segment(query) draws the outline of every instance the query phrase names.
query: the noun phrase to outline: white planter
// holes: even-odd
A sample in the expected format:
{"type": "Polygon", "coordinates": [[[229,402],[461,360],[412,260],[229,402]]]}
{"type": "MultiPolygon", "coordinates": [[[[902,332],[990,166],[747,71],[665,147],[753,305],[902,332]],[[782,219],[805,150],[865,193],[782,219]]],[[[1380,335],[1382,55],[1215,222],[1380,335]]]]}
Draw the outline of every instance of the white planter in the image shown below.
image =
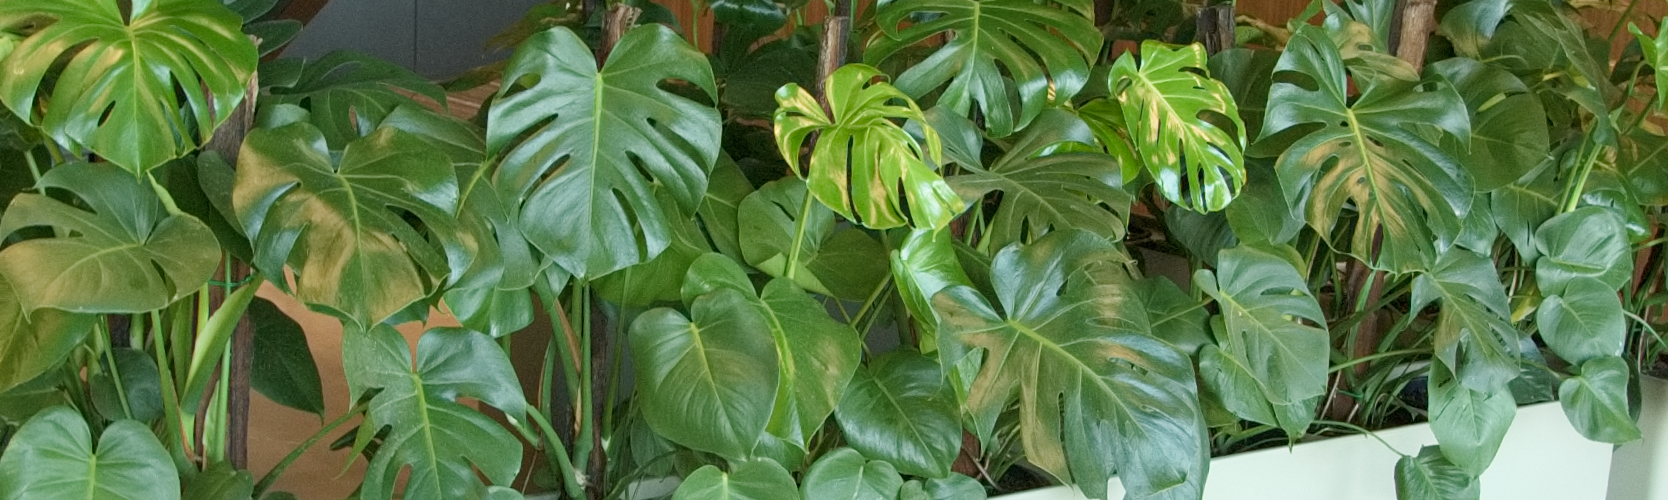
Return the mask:
{"type": "Polygon", "coordinates": [[[1644,376],[1640,381],[1642,400],[1639,425],[1643,434],[1642,440],[1622,445],[1616,449],[1609,477],[1610,490],[1608,500],[1668,500],[1668,381],[1644,376]]]}
{"type": "MultiPolygon", "coordinates": [[[[1393,471],[1400,456],[1368,436],[1349,436],[1298,445],[1290,449],[1278,448],[1233,455],[1212,460],[1204,496],[1205,500],[1396,500],[1393,471]]],[[[1496,459],[1482,477],[1482,500],[1599,500],[1605,498],[1611,464],[1612,446],[1583,439],[1568,423],[1558,402],[1520,407],[1496,459]]],[[[1380,431],[1376,434],[1403,453],[1416,454],[1422,446],[1437,444],[1427,423],[1380,431]]],[[[1083,496],[1070,487],[1058,487],[996,497],[992,500],[1083,500],[1083,496]]],[[[1116,477],[1109,484],[1109,497],[1114,500],[1121,499],[1125,493],[1116,477]]],[[[1668,452],[1662,452],[1653,467],[1657,472],[1668,471],[1668,452]]],[[[1668,473],[1658,473],[1657,488],[1668,488],[1668,473]]],[[[1660,441],[1668,442],[1668,427],[1657,433],[1660,441]]],[[[1659,496],[1649,500],[1668,500],[1659,496]]],[[[1632,500],[1648,497],[1626,497],[1632,500]]]]}

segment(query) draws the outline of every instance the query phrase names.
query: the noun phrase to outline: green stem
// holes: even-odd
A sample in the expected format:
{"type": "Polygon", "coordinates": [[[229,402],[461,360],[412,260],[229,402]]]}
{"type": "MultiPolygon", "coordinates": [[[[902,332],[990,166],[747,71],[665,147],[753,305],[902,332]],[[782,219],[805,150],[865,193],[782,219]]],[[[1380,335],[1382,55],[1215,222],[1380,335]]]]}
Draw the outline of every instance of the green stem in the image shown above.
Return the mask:
{"type": "MultiPolygon", "coordinates": [[[[847,324],[855,328],[857,323],[861,321],[885,290],[892,284],[892,277],[889,273],[873,290],[855,316],[851,317],[847,324]]],[[[859,331],[860,336],[865,332],[859,331]]]]}
{"type": "Polygon", "coordinates": [[[287,469],[294,462],[308,449],[324,438],[353,417],[362,413],[366,410],[367,404],[362,402],[335,420],[327,424],[308,439],[297,446],[256,483],[253,489],[253,498],[261,498],[267,491],[287,469]]]}
{"type": "Polygon", "coordinates": [[[64,164],[66,161],[61,151],[59,151],[56,145],[51,143],[51,141],[47,141],[46,148],[54,166],[64,164]]]}
{"type": "Polygon", "coordinates": [[[795,278],[807,224],[814,201],[808,185],[806,191],[799,217],[796,221],[796,230],[784,277],[791,281],[795,278]]]}
{"type": "Polygon", "coordinates": [[[1380,437],[1374,432],[1353,424],[1346,422],[1330,420],[1316,420],[1312,423],[1323,425],[1331,425],[1354,431],[1370,437],[1378,441],[1391,451],[1404,457],[1410,456],[1401,452],[1380,437]]]}
{"type": "Polygon", "coordinates": [[[116,392],[125,418],[133,419],[131,407],[126,394],[124,382],[121,377],[119,368],[109,344],[109,336],[106,325],[101,322],[95,325],[94,340],[101,355],[106,360],[108,375],[112,380],[116,388],[116,392]]]}
{"type": "Polygon", "coordinates": [[[23,155],[25,158],[35,184],[38,185],[42,177],[42,173],[38,165],[38,162],[34,155],[33,151],[26,151],[23,155]]]}
{"type": "Polygon", "coordinates": [[[1612,29],[1606,38],[1607,41],[1614,42],[1617,35],[1625,24],[1627,23],[1632,12],[1635,8],[1639,0],[1631,0],[1625,10],[1621,13],[1612,29]]]}
{"type": "Polygon", "coordinates": [[[1426,353],[1429,351],[1418,349],[1407,349],[1401,350],[1378,353],[1353,359],[1347,362],[1336,365],[1329,369],[1328,373],[1335,373],[1351,367],[1355,365],[1366,363],[1386,358],[1414,354],[1426,353]]]}
{"type": "Polygon", "coordinates": [[[554,430],[548,419],[542,415],[534,414],[532,418],[545,437],[544,441],[553,449],[548,450],[547,454],[555,457],[557,465],[562,475],[562,485],[568,496],[575,499],[584,498],[583,487],[565,448],[562,443],[560,437],[554,430]]]}
{"type": "Polygon", "coordinates": [[[168,353],[168,337],[163,331],[161,314],[159,310],[150,314],[155,355],[160,377],[165,419],[171,434],[176,434],[172,439],[174,443],[181,446],[181,451],[190,456],[193,441],[192,434],[182,423],[181,410],[175,384],[168,382],[173,380],[168,353]]]}
{"type": "Polygon", "coordinates": [[[144,174],[155,193],[156,193],[159,200],[164,206],[169,215],[181,215],[184,213],[179,209],[171,195],[157,180],[154,175],[148,174],[144,174]]]}
{"type": "Polygon", "coordinates": [[[1581,147],[1578,151],[1578,162],[1574,170],[1575,174],[1571,179],[1572,183],[1568,184],[1562,201],[1560,213],[1568,213],[1573,211],[1578,207],[1581,196],[1585,189],[1585,185],[1596,163],[1599,147],[1588,139],[1583,141],[1581,147]]]}

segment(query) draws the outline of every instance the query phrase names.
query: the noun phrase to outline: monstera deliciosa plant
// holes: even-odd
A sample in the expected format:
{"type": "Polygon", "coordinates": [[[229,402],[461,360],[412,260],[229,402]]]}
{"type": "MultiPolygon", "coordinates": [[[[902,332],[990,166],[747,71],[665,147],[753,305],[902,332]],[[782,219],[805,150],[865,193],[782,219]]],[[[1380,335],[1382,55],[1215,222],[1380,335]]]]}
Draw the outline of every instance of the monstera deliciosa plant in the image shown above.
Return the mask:
{"type": "Polygon", "coordinates": [[[500,86],[480,115],[464,121],[444,113],[445,89],[395,65],[346,51],[307,60],[268,57],[296,28],[270,17],[277,0],[0,0],[0,103],[5,104],[0,268],[0,498],[280,499],[275,480],[306,449],[330,438],[369,462],[356,499],[515,498],[537,489],[568,498],[618,498],[643,479],[679,477],[673,499],[963,499],[1058,481],[1101,499],[1116,475],[1130,498],[1200,499],[1213,455],[1428,419],[1440,444],[1405,456],[1393,472],[1402,499],[1474,498],[1518,405],[1558,399],[1576,430],[1599,442],[1637,439],[1628,384],[1660,354],[1664,269],[1660,216],[1668,197],[1658,73],[1668,70],[1668,35],[1646,36],[1612,60],[1561,1],[1474,0],[1441,6],[1428,48],[1392,31],[1397,1],[1320,2],[1284,29],[1258,21],[1239,28],[1240,46],[1208,54],[1183,2],[916,0],[837,5],[826,27],[805,24],[803,2],[728,0],[695,3],[719,21],[706,55],[646,4],[544,6],[500,39],[519,48],[494,74],[500,86]],[[300,328],[254,291],[264,284],[343,323],[343,364],[353,404],[271,471],[241,471],[240,379],[273,401],[325,417],[319,377],[300,328]],[[522,386],[506,352],[514,345],[544,350],[537,382],[522,386]],[[430,328],[413,347],[392,327],[425,320],[438,307],[463,326],[430,328]]]}

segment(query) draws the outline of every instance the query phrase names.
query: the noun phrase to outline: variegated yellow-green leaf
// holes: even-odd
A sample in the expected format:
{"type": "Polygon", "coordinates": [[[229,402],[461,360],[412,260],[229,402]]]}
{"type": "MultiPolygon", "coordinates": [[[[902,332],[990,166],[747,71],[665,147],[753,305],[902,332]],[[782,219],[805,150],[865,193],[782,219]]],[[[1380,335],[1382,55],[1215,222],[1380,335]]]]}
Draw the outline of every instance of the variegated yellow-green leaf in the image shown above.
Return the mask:
{"type": "Polygon", "coordinates": [[[1160,42],[1147,41],[1142,44],[1139,65],[1131,52],[1120,57],[1111,70],[1110,91],[1118,100],[1138,158],[1153,177],[1161,194],[1171,201],[1201,213],[1222,210],[1236,196],[1247,179],[1242,152],[1246,142],[1245,129],[1232,95],[1223,83],[1208,77],[1206,52],[1199,43],[1173,49],[1160,42]],[[1231,131],[1217,125],[1224,120],[1233,125],[1231,131]]]}

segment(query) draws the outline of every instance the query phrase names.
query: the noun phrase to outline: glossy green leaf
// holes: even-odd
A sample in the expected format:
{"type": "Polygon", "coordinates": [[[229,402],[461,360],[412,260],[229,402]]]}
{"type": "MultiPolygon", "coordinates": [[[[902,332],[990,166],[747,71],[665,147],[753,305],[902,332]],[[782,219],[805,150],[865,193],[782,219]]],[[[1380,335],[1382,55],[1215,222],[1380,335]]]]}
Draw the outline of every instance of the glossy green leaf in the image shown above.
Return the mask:
{"type": "Polygon", "coordinates": [[[1556,216],[1542,224],[1535,233],[1536,248],[1543,256],[1535,262],[1535,276],[1540,290],[1547,295],[1560,295],[1570,283],[1582,277],[1597,279],[1612,290],[1619,288],[1633,275],[1633,262],[1628,239],[1621,219],[1610,209],[1589,206],[1556,216]]]}
{"type": "Polygon", "coordinates": [[[487,335],[460,329],[438,328],[426,332],[419,341],[414,365],[409,345],[400,333],[383,324],[368,331],[347,331],[344,340],[344,363],[352,399],[357,400],[380,388],[370,399],[367,429],[389,428],[370,463],[360,492],[363,500],[386,500],[392,497],[403,471],[407,472],[402,498],[410,500],[464,498],[468,492],[481,488],[480,476],[493,484],[510,485],[521,467],[522,445],[512,433],[479,411],[456,401],[460,397],[472,398],[498,409],[514,420],[525,419],[526,401],[505,352],[487,335]]]}
{"type": "Polygon", "coordinates": [[[836,414],[847,445],[866,456],[892,464],[902,474],[937,478],[946,477],[961,448],[962,430],[955,398],[938,364],[933,360],[910,350],[899,350],[877,358],[858,370],[840,401],[836,414]]]}
{"type": "Polygon", "coordinates": [[[1467,473],[1458,466],[1449,461],[1436,446],[1424,446],[1418,456],[1405,456],[1397,462],[1395,473],[1395,480],[1398,500],[1477,500],[1480,496],[1479,482],[1477,478],[1467,473]]]}
{"type": "Polygon", "coordinates": [[[325,408],[322,387],[318,369],[301,326],[266,299],[256,297],[247,310],[248,319],[255,327],[251,350],[250,387],[276,403],[323,417],[325,408]]]}
{"type": "Polygon", "coordinates": [[[1160,194],[1170,201],[1198,212],[1212,212],[1225,208],[1244,184],[1246,175],[1242,151],[1246,142],[1245,128],[1233,98],[1225,85],[1209,76],[1205,51],[1202,45],[1195,44],[1173,49],[1160,42],[1148,40],[1142,43],[1139,64],[1134,53],[1125,52],[1111,68],[1110,93],[1118,99],[1140,160],[1154,179],[1160,194]],[[1217,125],[1224,119],[1233,126],[1229,130],[1217,125]]]}
{"type": "Polygon", "coordinates": [[[100,360],[101,371],[89,377],[88,384],[89,396],[100,414],[110,420],[130,419],[142,422],[154,421],[165,416],[158,368],[152,357],[145,352],[128,348],[112,348],[109,352],[109,358],[100,360]]]}
{"type": "MultiPolygon", "coordinates": [[[[1249,247],[1239,247],[1220,252],[1217,271],[1201,270],[1194,274],[1194,284],[1215,300],[1223,313],[1220,327],[1215,329],[1216,349],[1206,348],[1205,356],[1216,358],[1218,367],[1235,367],[1253,380],[1258,391],[1247,393],[1245,382],[1218,385],[1216,377],[1205,377],[1205,382],[1228,403],[1230,409],[1267,405],[1276,420],[1263,422],[1281,427],[1294,439],[1304,434],[1313,416],[1316,398],[1325,394],[1329,362],[1328,333],[1320,325],[1326,325],[1325,315],[1307,287],[1302,274],[1287,260],[1266,251],[1249,247]]],[[[1255,413],[1235,411],[1242,418],[1252,419],[1255,413]]]]}
{"type": "Polygon", "coordinates": [[[246,470],[239,470],[226,462],[216,462],[207,469],[197,474],[186,483],[183,500],[250,500],[253,492],[254,480],[251,473],[246,470]]]}
{"type": "Polygon", "coordinates": [[[112,164],[70,163],[46,172],[37,187],[74,194],[85,208],[76,207],[44,194],[19,194],[0,218],[0,235],[12,235],[27,227],[49,227],[62,236],[30,239],[10,245],[0,253],[0,269],[10,281],[25,310],[52,308],[81,313],[135,313],[156,310],[196,291],[211,276],[221,258],[213,233],[200,220],[185,214],[169,214],[149,185],[112,164]]]}
{"type": "Polygon", "coordinates": [[[413,96],[422,96],[442,105],[448,102],[443,88],[410,70],[367,54],[344,50],[330,52],[314,60],[293,62],[299,69],[294,81],[272,81],[266,66],[262,68],[263,81],[270,84],[270,94],[261,98],[263,110],[282,104],[298,105],[309,111],[309,120],[320,131],[331,150],[340,150],[358,138],[369,134],[393,111],[403,106],[419,106],[413,96]]]}
{"type": "Polygon", "coordinates": [[[894,282],[898,285],[899,293],[916,326],[919,337],[919,347],[923,353],[931,354],[936,351],[938,321],[931,307],[931,298],[939,291],[951,285],[973,285],[971,280],[961,266],[955,254],[954,236],[947,228],[934,231],[924,230],[912,230],[899,247],[891,253],[891,266],[894,282]]]}
{"type": "Polygon", "coordinates": [[[1627,180],[1627,184],[1642,205],[1655,206],[1668,205],[1668,136],[1653,132],[1644,127],[1637,127],[1621,137],[1614,162],[1619,173],[1627,180]]]}
{"type": "Polygon", "coordinates": [[[863,60],[872,65],[906,54],[906,48],[918,45],[937,46],[933,54],[900,75],[895,84],[904,93],[918,99],[940,90],[936,104],[963,116],[982,116],[988,133],[1002,138],[1024,128],[1052,102],[1068,101],[1089,81],[1089,62],[1102,46],[1102,36],[1093,23],[1093,3],[1083,0],[1055,0],[1039,3],[1028,0],[899,0],[880,5],[876,20],[883,33],[870,41],[863,60]],[[904,22],[918,16],[929,16],[926,21],[904,22]]]}
{"type": "Polygon", "coordinates": [[[688,319],[673,309],[663,308],[646,311],[632,323],[628,341],[635,366],[638,400],[644,418],[657,433],[681,445],[735,459],[749,457],[771,418],[780,375],[776,347],[770,336],[760,333],[769,331],[767,316],[752,304],[747,294],[731,288],[723,288],[699,295],[691,305],[688,319]]]}
{"type": "Polygon", "coordinates": [[[1553,178],[1550,162],[1543,166],[1543,173],[1507,185],[1491,193],[1491,211],[1497,227],[1505,234],[1525,260],[1530,261],[1538,259],[1540,255],[1535,238],[1536,231],[1544,222],[1559,214],[1559,199],[1561,187],[1553,178]]]}
{"type": "Polygon", "coordinates": [[[1206,324],[1208,314],[1202,302],[1186,293],[1171,279],[1160,276],[1153,276],[1142,280],[1138,285],[1149,319],[1153,335],[1179,348],[1185,353],[1192,354],[1211,340],[1206,324]]]}
{"type": "Polygon", "coordinates": [[[1622,305],[1615,289],[1595,279],[1580,277],[1570,281],[1558,295],[1547,296],[1538,307],[1536,318],[1541,337],[1552,351],[1569,363],[1579,365],[1596,358],[1622,356],[1628,334],[1622,305]]]}
{"type": "Polygon", "coordinates": [[[1305,224],[1303,214],[1294,212],[1290,203],[1284,196],[1280,182],[1269,162],[1252,160],[1247,166],[1247,180],[1239,195],[1223,212],[1236,238],[1243,243],[1269,243],[1280,245],[1290,242],[1301,232],[1305,224]]]}
{"type": "Polygon", "coordinates": [[[1132,496],[1139,498],[1196,499],[1202,492],[1207,460],[1203,419],[1198,404],[1191,361],[1173,347],[1151,336],[1145,308],[1120,263],[1125,259],[1111,242],[1084,231],[1062,230],[1050,234],[1029,245],[1012,245],[998,253],[989,269],[1002,313],[973,288],[955,285],[938,293],[932,304],[941,321],[940,360],[965,372],[971,355],[975,372],[968,381],[966,407],[975,433],[987,442],[999,414],[1018,403],[1020,437],[1028,460],[1062,481],[1077,484],[1092,498],[1105,498],[1107,480],[1115,470],[1132,496]]]}
{"type": "Polygon", "coordinates": [[[33,313],[26,312],[6,277],[0,273],[0,394],[61,366],[77,346],[81,345],[95,324],[96,315],[74,314],[55,309],[40,309],[33,313]]]}
{"type": "Polygon", "coordinates": [[[1472,476],[1480,476],[1488,467],[1495,457],[1515,416],[1517,404],[1510,391],[1483,392],[1469,388],[1454,378],[1447,366],[1432,364],[1428,381],[1429,393],[1429,416],[1432,430],[1438,441],[1442,455],[1450,462],[1472,476]]]}
{"type": "Polygon", "coordinates": [[[1353,79],[1361,95],[1351,99],[1351,78],[1337,49],[1321,29],[1305,25],[1293,37],[1276,68],[1276,82],[1272,88],[1261,141],[1290,130],[1306,132],[1281,155],[1275,167],[1288,200],[1304,214],[1308,223],[1340,249],[1378,268],[1401,272],[1414,270],[1433,260],[1445,244],[1458,236],[1474,192],[1471,177],[1455,159],[1406,126],[1417,123],[1431,126],[1468,145],[1471,127],[1463,102],[1452,86],[1440,80],[1417,82],[1388,78],[1353,79]],[[1347,242],[1334,237],[1334,227],[1342,221],[1345,204],[1353,205],[1357,214],[1347,242]],[[1378,234],[1382,233],[1382,246],[1373,252],[1378,234]]]}
{"type": "Polygon", "coordinates": [[[970,477],[959,474],[952,474],[946,478],[936,479],[927,479],[924,484],[924,489],[928,499],[933,500],[984,500],[988,497],[985,489],[979,481],[970,477]]]}
{"type": "Polygon", "coordinates": [[[865,300],[886,277],[886,249],[879,243],[859,229],[837,227],[835,215],[820,204],[807,202],[805,182],[794,178],[785,178],[766,184],[743,200],[739,206],[740,249],[748,264],[774,277],[789,276],[789,258],[797,247],[799,257],[792,272],[794,282],[809,291],[855,301],[865,300]]]}
{"type": "Polygon", "coordinates": [[[452,215],[458,200],[458,184],[446,157],[421,137],[393,128],[383,128],[352,143],[338,157],[329,150],[321,131],[303,122],[274,129],[256,129],[245,140],[233,195],[240,224],[253,241],[256,258],[253,264],[283,289],[286,263],[295,272],[295,297],[311,306],[324,309],[362,326],[374,325],[430,294],[435,283],[449,274],[443,249],[416,230],[419,225],[444,239],[456,240],[456,223],[452,215]],[[404,219],[413,215],[421,224],[404,219]]]}
{"type": "MultiPolygon", "coordinates": [[[[810,439],[834,410],[858,366],[862,349],[859,336],[850,326],[831,320],[825,306],[785,279],[772,280],[757,294],[734,262],[719,254],[708,254],[696,259],[690,268],[684,294],[703,296],[722,290],[735,290],[763,316],[765,329],[746,333],[772,339],[776,350],[778,383],[767,431],[802,449],[808,448],[810,439]]],[[[743,311],[720,311],[726,314],[745,315],[743,311]]]]}
{"type": "Polygon", "coordinates": [[[489,154],[504,158],[493,178],[504,200],[520,200],[519,221],[527,239],[569,272],[581,278],[593,278],[651,259],[668,247],[671,230],[652,188],[666,189],[683,213],[694,212],[707,189],[708,175],[719,153],[720,116],[712,107],[660,87],[669,81],[680,81],[710,100],[717,101],[713,75],[705,56],[664,25],[644,25],[626,32],[600,70],[594,56],[580,37],[563,26],[537,34],[514,54],[502,79],[508,83],[499,92],[489,114],[487,140],[489,154]]]}
{"type": "Polygon", "coordinates": [[[1242,120],[1244,134],[1249,137],[1256,137],[1260,135],[1268,102],[1268,91],[1273,83],[1273,71],[1281,53],[1273,50],[1260,50],[1233,48],[1211,55],[1208,62],[1209,73],[1225,87],[1242,120]]]}
{"type": "Polygon", "coordinates": [[[87,149],[130,172],[143,172],[205,145],[217,127],[245,97],[247,83],[256,68],[256,47],[243,35],[239,16],[218,2],[191,0],[150,0],[129,4],[112,0],[76,0],[72,1],[0,0],[0,26],[32,25],[31,32],[0,63],[0,102],[61,145],[73,150],[87,149]]]}
{"type": "Polygon", "coordinates": [[[1604,357],[1590,360],[1580,365],[1580,375],[1565,379],[1558,392],[1565,415],[1578,432],[1589,439],[1596,441],[1617,444],[1639,439],[1641,434],[1629,411],[1628,386],[1632,372],[1625,361],[1618,357],[1604,357]]]}
{"type": "Polygon", "coordinates": [[[881,460],[867,460],[861,453],[849,448],[840,448],[825,454],[814,463],[806,473],[801,485],[801,499],[807,500],[894,500],[904,483],[897,470],[889,463],[881,460]]]}
{"type": "MultiPolygon", "coordinates": [[[[1651,66],[1658,82],[1668,81],[1668,29],[1663,29],[1668,23],[1658,28],[1655,38],[1645,35],[1637,25],[1629,23],[1628,29],[1636,38],[1639,44],[1644,62],[1651,66]]],[[[1656,105],[1658,109],[1668,109],[1668,85],[1658,84],[1656,105]]]]}
{"type": "Polygon", "coordinates": [[[167,452],[144,424],[131,420],[119,420],[106,427],[95,445],[88,427],[80,414],[67,407],[57,407],[38,414],[21,428],[0,457],[0,498],[17,499],[65,500],[87,498],[115,500],[178,500],[180,496],[179,476],[167,452]]]}
{"type": "Polygon", "coordinates": [[[60,385],[64,378],[62,373],[50,373],[32,379],[0,392],[0,428],[8,424],[14,427],[22,424],[35,415],[55,406],[72,404],[67,393],[60,385]]]}
{"type": "Polygon", "coordinates": [[[1439,144],[1472,175],[1477,191],[1491,191],[1516,181],[1550,157],[1546,114],[1540,102],[1525,84],[1503,68],[1466,58],[1450,58],[1431,64],[1429,70],[1448,79],[1462,98],[1471,117],[1472,131],[1469,146],[1453,136],[1444,136],[1439,144]]]}
{"type": "Polygon", "coordinates": [[[1507,296],[1494,262],[1488,257],[1455,247],[1442,255],[1431,269],[1418,275],[1414,280],[1412,302],[1414,310],[1420,310],[1437,300],[1441,301],[1434,338],[1435,355],[1467,389],[1487,394],[1503,392],[1508,382],[1519,375],[1520,340],[1523,336],[1510,321],[1510,310],[1507,296]]]}
{"type": "Polygon", "coordinates": [[[942,228],[966,207],[933,168],[942,162],[942,147],[933,128],[922,124],[923,144],[904,130],[901,120],[926,121],[916,104],[890,84],[873,80],[884,76],[876,68],[854,64],[837,69],[824,83],[824,91],[832,117],[817,99],[796,84],[789,83],[777,92],[778,108],[774,116],[776,142],[779,152],[796,171],[801,162],[801,149],[814,134],[816,138],[805,176],[809,189],[818,201],[854,222],[876,230],[907,226],[926,229],[942,228]]]}
{"type": "Polygon", "coordinates": [[[1040,115],[1033,126],[1020,136],[1004,155],[986,167],[968,165],[969,174],[952,177],[951,184],[967,199],[976,200],[995,190],[1003,193],[1001,205],[990,219],[990,227],[980,244],[999,249],[1011,243],[1032,241],[1053,230],[1066,229],[1086,230],[1109,239],[1122,239],[1127,227],[1132,196],[1124,190],[1118,163],[1105,154],[1081,152],[1095,140],[1090,128],[1083,120],[1064,111],[1049,111],[1040,115]]]}
{"type": "Polygon", "coordinates": [[[755,460],[738,463],[731,472],[727,473],[712,465],[703,466],[684,479],[672,496],[672,500],[780,500],[795,488],[794,480],[782,466],[771,460],[755,460]]]}

